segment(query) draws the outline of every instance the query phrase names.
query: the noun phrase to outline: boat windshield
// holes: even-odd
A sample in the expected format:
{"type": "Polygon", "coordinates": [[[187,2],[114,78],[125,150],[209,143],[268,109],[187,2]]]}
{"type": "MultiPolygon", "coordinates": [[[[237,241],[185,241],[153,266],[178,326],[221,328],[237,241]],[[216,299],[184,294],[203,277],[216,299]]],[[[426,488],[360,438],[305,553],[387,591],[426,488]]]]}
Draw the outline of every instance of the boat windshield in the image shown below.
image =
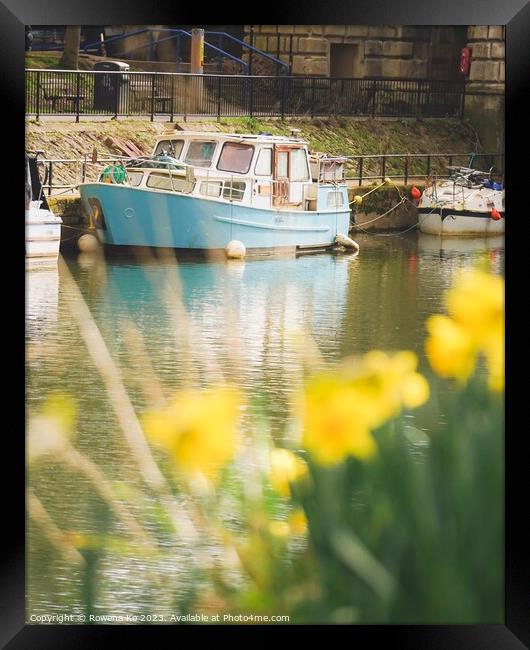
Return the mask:
{"type": "Polygon", "coordinates": [[[157,145],[155,151],[153,155],[166,154],[178,159],[182,151],[184,140],[161,140],[157,145]]]}
{"type": "Polygon", "coordinates": [[[190,142],[184,161],[190,165],[201,167],[209,167],[217,144],[215,141],[195,140],[190,142]]]}

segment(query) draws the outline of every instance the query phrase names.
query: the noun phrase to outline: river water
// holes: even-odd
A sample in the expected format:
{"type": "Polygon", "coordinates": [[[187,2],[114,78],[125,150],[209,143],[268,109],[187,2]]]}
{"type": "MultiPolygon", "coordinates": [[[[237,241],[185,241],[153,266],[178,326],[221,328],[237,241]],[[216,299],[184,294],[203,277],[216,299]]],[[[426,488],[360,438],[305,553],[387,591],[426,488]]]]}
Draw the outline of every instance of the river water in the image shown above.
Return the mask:
{"type": "MultiPolygon", "coordinates": [[[[420,356],[420,370],[429,373],[423,350],[426,319],[430,314],[443,311],[443,293],[458,270],[485,261],[494,273],[504,273],[504,238],[441,240],[437,237],[411,233],[403,235],[360,235],[360,256],[324,254],[239,261],[166,260],[162,263],[122,255],[103,258],[72,255],[65,260],[109,349],[121,367],[124,382],[136,410],[145,409],[150,376],[137,349],[131,349],[126,322],[144,344],[154,375],[167,393],[187,383],[205,384],[222,377],[237,381],[250,398],[243,419],[243,430],[258,413],[266,412],[277,444],[289,439],[288,404],[300,378],[300,357],[292,343],[297,331],[310,335],[326,363],[376,348],[387,350],[412,349],[420,356]],[[178,312],[179,294],[185,309],[178,312]]],[[[28,272],[26,308],[27,376],[26,400],[28,417],[35,415],[48,391],[57,389],[73,396],[79,405],[74,445],[102,469],[115,485],[127,490],[138,481],[99,374],[69,310],[75,295],[65,269],[54,271],[28,272]]],[[[27,618],[48,614],[73,614],[83,612],[82,575],[44,538],[39,527],[30,522],[28,529],[28,587],[27,618]]],[[[93,487],[70,469],[49,461],[30,470],[29,483],[59,530],[94,534],[93,487]]],[[[165,605],[155,598],[147,576],[151,560],[115,552],[99,562],[98,612],[144,612],[151,606],[172,608],[169,595],[165,605]]],[[[184,590],[192,579],[181,556],[156,560],[167,579],[184,590]]],[[[429,404],[409,418],[411,427],[428,430],[433,417],[444,418],[429,404]]]]}

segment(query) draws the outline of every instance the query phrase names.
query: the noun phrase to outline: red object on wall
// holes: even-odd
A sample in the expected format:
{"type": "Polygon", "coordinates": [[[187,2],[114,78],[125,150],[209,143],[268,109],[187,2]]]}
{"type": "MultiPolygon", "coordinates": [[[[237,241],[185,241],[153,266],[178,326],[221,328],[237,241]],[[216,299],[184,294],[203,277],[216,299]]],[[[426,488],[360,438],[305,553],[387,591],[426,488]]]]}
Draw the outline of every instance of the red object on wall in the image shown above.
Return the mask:
{"type": "Polygon", "coordinates": [[[412,198],[417,200],[418,199],[420,198],[422,194],[420,190],[414,186],[413,186],[410,191],[412,198]]]}
{"type": "Polygon", "coordinates": [[[490,215],[493,220],[497,220],[501,219],[501,215],[495,208],[491,210],[490,215]]]}
{"type": "Polygon", "coordinates": [[[461,75],[466,76],[468,75],[471,61],[471,55],[472,51],[470,47],[464,47],[461,51],[459,66],[459,71],[461,75]]]}

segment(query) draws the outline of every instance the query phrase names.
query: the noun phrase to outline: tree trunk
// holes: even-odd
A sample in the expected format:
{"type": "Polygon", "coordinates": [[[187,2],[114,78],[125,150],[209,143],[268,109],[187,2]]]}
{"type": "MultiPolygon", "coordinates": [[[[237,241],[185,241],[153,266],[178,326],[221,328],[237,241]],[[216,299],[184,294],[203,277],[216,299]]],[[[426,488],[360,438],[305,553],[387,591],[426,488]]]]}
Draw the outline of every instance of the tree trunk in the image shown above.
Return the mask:
{"type": "Polygon", "coordinates": [[[80,40],[81,26],[67,26],[66,29],[64,39],[64,48],[62,56],[60,60],[60,67],[68,69],[78,69],[78,60],[80,44],[80,40]]]}

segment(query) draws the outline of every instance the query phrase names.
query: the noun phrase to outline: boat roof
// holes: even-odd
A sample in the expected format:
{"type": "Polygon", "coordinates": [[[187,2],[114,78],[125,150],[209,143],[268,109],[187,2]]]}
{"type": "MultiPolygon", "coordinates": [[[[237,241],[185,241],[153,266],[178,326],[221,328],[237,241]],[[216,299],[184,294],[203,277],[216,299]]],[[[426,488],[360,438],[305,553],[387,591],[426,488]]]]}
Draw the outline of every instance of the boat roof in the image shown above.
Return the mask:
{"type": "Polygon", "coordinates": [[[225,140],[235,140],[265,143],[305,144],[307,144],[307,141],[293,137],[273,135],[264,133],[256,134],[250,134],[230,133],[214,131],[215,132],[201,131],[173,131],[169,133],[165,133],[157,138],[157,142],[165,140],[181,139],[186,136],[208,139],[225,140]]]}

